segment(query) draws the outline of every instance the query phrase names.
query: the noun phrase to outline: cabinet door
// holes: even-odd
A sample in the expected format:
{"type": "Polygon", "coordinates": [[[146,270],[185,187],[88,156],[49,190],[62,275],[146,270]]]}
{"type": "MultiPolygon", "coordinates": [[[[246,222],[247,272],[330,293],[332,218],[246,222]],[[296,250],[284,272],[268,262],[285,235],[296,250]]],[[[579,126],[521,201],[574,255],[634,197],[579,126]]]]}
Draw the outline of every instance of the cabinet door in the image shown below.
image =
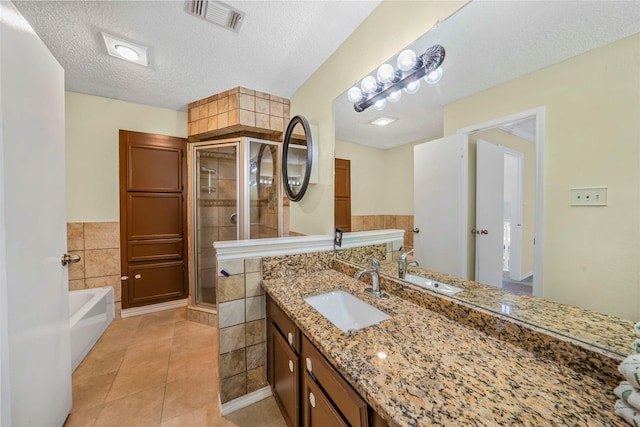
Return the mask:
{"type": "Polygon", "coordinates": [[[275,327],[270,327],[270,336],[273,348],[272,369],[273,381],[271,385],[274,396],[279,406],[283,416],[289,427],[297,427],[299,424],[299,368],[298,357],[275,327]]]}
{"type": "Polygon", "coordinates": [[[303,427],[311,427],[342,426],[347,427],[348,425],[344,420],[324,393],[305,370],[302,390],[303,422],[303,427]]]}

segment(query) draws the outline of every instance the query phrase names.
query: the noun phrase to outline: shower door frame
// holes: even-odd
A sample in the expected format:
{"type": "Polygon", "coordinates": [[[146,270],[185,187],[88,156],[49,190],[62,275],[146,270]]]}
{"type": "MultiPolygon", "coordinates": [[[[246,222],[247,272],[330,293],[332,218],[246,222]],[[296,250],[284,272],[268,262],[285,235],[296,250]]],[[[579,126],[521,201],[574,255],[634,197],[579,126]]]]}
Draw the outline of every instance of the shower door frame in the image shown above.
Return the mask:
{"type": "Polygon", "coordinates": [[[189,292],[189,305],[204,307],[215,310],[218,302],[216,297],[216,304],[197,303],[197,272],[198,264],[197,253],[198,247],[197,224],[197,198],[196,193],[199,189],[196,184],[199,171],[197,167],[197,151],[203,149],[236,146],[236,170],[237,232],[236,236],[237,240],[250,239],[250,191],[245,191],[250,183],[250,142],[277,146],[277,158],[274,163],[277,168],[278,183],[276,192],[278,215],[278,237],[283,236],[283,194],[281,170],[282,143],[250,137],[235,137],[225,139],[194,142],[187,143],[187,229],[187,241],[189,260],[188,270],[190,287],[189,292]]]}

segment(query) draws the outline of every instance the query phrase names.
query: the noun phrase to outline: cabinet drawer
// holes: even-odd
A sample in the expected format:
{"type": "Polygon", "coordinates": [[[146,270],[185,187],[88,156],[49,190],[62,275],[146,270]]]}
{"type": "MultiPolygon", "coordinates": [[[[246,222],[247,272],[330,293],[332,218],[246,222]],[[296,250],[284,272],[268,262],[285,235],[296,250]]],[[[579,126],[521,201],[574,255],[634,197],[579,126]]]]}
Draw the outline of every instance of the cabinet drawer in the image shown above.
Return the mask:
{"type": "Polygon", "coordinates": [[[301,361],[303,369],[313,377],[331,399],[344,418],[353,426],[360,426],[365,427],[369,425],[368,408],[367,404],[359,395],[342,377],[306,337],[302,337],[302,346],[301,361]]]}
{"type": "Polygon", "coordinates": [[[271,320],[277,327],[291,347],[299,354],[301,346],[300,343],[300,331],[292,320],[275,304],[271,298],[269,298],[267,308],[268,314],[271,318],[271,320]]]}
{"type": "Polygon", "coordinates": [[[302,427],[325,427],[329,426],[344,427],[349,427],[331,402],[321,389],[316,384],[307,371],[305,371],[303,377],[303,383],[301,399],[302,400],[303,414],[302,427]]]}

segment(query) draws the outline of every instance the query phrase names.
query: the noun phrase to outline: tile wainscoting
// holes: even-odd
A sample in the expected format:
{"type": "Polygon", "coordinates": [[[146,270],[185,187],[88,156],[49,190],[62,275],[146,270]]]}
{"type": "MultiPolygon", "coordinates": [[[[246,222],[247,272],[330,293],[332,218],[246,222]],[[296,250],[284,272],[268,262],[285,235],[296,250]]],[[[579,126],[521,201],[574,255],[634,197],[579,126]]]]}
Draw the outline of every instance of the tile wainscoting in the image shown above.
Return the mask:
{"type": "Polygon", "coordinates": [[[352,215],[351,220],[351,231],[355,232],[388,229],[399,229],[405,231],[404,238],[404,250],[411,250],[414,246],[413,237],[414,221],[414,215],[352,215]]]}
{"type": "Polygon", "coordinates": [[[120,222],[75,222],[67,224],[67,244],[68,254],[81,256],[81,261],[69,267],[69,290],[75,290],[111,286],[114,290],[114,301],[116,318],[121,318],[121,282],[120,259],[120,222]]]}

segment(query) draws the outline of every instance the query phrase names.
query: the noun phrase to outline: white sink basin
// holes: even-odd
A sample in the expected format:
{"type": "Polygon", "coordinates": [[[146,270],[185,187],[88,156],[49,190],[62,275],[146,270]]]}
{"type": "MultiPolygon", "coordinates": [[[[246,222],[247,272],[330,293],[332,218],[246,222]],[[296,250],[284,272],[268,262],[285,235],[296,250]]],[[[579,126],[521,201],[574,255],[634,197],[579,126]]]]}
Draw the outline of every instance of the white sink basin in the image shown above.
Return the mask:
{"type": "Polygon", "coordinates": [[[405,274],[405,280],[423,288],[435,291],[439,293],[449,295],[453,295],[463,290],[461,288],[446,284],[422,277],[409,274],[405,274]]]}
{"type": "Polygon", "coordinates": [[[323,294],[306,298],[304,300],[340,329],[345,332],[356,330],[375,324],[390,318],[390,316],[356,297],[344,291],[335,291],[323,294]]]}

